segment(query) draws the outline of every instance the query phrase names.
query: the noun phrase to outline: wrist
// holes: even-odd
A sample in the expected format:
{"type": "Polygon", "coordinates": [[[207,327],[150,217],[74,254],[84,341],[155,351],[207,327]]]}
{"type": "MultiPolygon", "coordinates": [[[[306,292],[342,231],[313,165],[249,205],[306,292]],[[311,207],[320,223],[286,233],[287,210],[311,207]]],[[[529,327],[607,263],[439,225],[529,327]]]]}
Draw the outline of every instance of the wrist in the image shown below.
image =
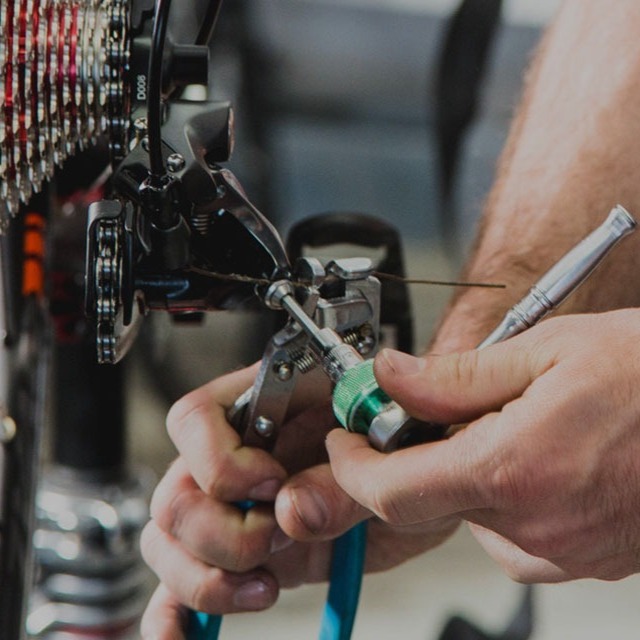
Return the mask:
{"type": "Polygon", "coordinates": [[[460,352],[473,349],[497,326],[504,314],[515,301],[508,288],[491,291],[469,291],[452,301],[435,331],[428,348],[428,352],[443,354],[460,352]]]}

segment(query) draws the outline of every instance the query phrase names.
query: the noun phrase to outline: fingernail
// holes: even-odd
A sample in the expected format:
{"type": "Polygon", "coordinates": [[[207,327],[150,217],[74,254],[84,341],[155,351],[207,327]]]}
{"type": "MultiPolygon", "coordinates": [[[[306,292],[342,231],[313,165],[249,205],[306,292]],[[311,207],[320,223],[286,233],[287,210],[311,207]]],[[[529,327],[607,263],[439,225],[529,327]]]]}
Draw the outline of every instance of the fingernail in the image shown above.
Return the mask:
{"type": "Polygon", "coordinates": [[[274,501],[282,483],[279,479],[271,479],[263,482],[254,487],[249,491],[248,498],[252,500],[261,501],[274,501]]]}
{"type": "Polygon", "coordinates": [[[273,598],[271,591],[266,583],[260,580],[255,580],[246,583],[239,587],[235,592],[233,598],[234,605],[239,608],[245,610],[253,610],[258,611],[266,608],[272,604],[273,598]]]}
{"type": "Polygon", "coordinates": [[[298,516],[308,530],[314,534],[322,532],[324,529],[328,520],[328,508],[322,496],[315,491],[307,487],[300,487],[292,490],[292,501],[298,516]]]}
{"type": "Polygon", "coordinates": [[[393,373],[401,375],[409,375],[417,373],[424,369],[426,363],[424,358],[415,357],[405,353],[387,348],[382,350],[377,358],[394,372],[393,373]]]}
{"type": "Polygon", "coordinates": [[[271,553],[276,553],[285,549],[289,547],[294,543],[293,539],[289,537],[278,527],[275,531],[272,537],[271,542],[271,553]]]}

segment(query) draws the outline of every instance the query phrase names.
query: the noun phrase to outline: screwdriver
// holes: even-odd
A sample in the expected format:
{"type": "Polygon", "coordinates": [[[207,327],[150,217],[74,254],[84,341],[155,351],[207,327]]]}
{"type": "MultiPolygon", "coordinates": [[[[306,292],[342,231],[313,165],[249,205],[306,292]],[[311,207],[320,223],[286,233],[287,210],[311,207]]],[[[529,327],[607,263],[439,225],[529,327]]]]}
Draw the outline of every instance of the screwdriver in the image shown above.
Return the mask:
{"type": "Polygon", "coordinates": [[[634,230],[637,224],[635,220],[627,210],[620,205],[616,205],[611,211],[605,221],[559,260],[529,291],[527,295],[507,312],[499,324],[476,348],[480,349],[501,342],[530,328],[558,306],[583,283],[612,248],[624,237],[634,230]]]}

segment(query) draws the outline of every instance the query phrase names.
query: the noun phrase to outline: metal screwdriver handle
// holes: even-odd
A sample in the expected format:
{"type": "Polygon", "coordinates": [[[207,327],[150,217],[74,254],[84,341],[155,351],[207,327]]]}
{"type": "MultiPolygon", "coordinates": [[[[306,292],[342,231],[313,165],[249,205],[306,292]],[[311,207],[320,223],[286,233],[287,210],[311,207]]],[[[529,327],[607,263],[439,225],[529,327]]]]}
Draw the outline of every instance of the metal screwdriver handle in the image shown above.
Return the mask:
{"type": "Polygon", "coordinates": [[[534,325],[551,311],[559,306],[593,271],[607,254],[621,239],[634,230],[637,225],[636,221],[624,207],[618,205],[612,209],[604,222],[563,257],[529,290],[528,294],[508,311],[500,323],[476,348],[480,349],[498,343],[518,334],[534,325]]]}

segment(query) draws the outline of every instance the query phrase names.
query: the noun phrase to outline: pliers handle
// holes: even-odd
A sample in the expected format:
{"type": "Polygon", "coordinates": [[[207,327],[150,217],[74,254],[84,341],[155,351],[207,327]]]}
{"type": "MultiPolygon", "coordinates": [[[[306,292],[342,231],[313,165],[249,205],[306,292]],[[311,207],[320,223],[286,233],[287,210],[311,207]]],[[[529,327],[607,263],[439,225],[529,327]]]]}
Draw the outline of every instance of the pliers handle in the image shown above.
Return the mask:
{"type": "MultiPolygon", "coordinates": [[[[344,534],[334,542],[332,560],[330,584],[321,622],[319,636],[319,640],[350,640],[357,610],[364,566],[366,547],[367,523],[363,522],[344,534]]],[[[189,616],[187,640],[218,640],[223,616],[209,615],[191,611],[189,616]]]]}

